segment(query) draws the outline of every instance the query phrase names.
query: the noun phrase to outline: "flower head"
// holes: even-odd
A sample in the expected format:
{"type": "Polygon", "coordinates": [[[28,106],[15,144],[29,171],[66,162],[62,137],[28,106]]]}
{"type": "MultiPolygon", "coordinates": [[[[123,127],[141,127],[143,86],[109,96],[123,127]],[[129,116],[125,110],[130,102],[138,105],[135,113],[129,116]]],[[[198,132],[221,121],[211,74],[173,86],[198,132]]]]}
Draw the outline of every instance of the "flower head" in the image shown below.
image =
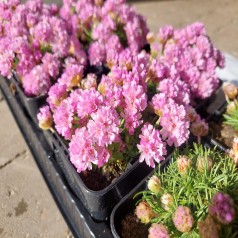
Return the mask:
{"type": "Polygon", "coordinates": [[[238,93],[238,89],[236,85],[232,83],[225,83],[222,85],[222,89],[224,93],[227,98],[233,100],[237,97],[238,93]]]}
{"type": "Polygon", "coordinates": [[[233,221],[235,217],[235,213],[234,202],[230,195],[229,194],[225,194],[221,192],[217,192],[213,197],[210,205],[208,210],[210,215],[215,219],[222,224],[229,224],[233,221]]]}
{"type": "Polygon", "coordinates": [[[161,223],[155,224],[157,223],[153,223],[149,229],[149,233],[148,238],[170,238],[169,231],[167,227],[166,227],[161,223]]]}
{"type": "Polygon", "coordinates": [[[165,143],[161,141],[159,130],[155,129],[151,124],[146,124],[141,128],[142,134],[138,137],[141,139],[139,144],[137,146],[141,154],[139,160],[141,162],[145,160],[146,164],[152,167],[156,167],[154,161],[159,162],[162,160],[164,160],[164,156],[167,152],[165,147],[165,143]]]}
{"type": "Polygon", "coordinates": [[[97,111],[91,114],[91,118],[88,123],[87,125],[89,133],[91,133],[94,140],[97,145],[101,146],[107,146],[118,140],[121,129],[119,128],[120,124],[120,121],[117,113],[115,109],[107,106],[101,106],[103,107],[99,107],[97,111]]]}
{"type": "Polygon", "coordinates": [[[45,106],[41,107],[38,114],[37,113],[37,118],[39,122],[39,127],[44,130],[47,130],[52,128],[53,121],[52,114],[51,114],[49,106],[45,106]]]}
{"type": "Polygon", "coordinates": [[[210,215],[208,215],[204,221],[200,221],[198,222],[198,226],[199,234],[201,238],[219,238],[218,229],[216,224],[210,215]]]}
{"type": "Polygon", "coordinates": [[[140,202],[137,206],[135,210],[136,217],[140,219],[142,223],[148,223],[154,218],[156,214],[155,213],[146,201],[141,201],[143,202],[140,202]]]}
{"type": "Polygon", "coordinates": [[[183,206],[178,206],[175,212],[174,213],[172,218],[174,225],[177,229],[179,231],[183,233],[188,232],[191,230],[194,224],[194,219],[191,213],[191,211],[189,207],[183,206]]]}

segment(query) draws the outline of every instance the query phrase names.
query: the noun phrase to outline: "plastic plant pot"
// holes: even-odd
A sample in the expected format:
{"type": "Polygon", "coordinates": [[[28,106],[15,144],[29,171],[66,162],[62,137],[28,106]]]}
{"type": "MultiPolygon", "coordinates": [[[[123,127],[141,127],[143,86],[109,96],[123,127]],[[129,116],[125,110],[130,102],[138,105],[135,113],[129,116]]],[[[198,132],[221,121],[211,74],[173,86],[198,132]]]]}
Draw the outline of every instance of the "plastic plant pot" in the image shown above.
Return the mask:
{"type": "Polygon", "coordinates": [[[115,179],[105,188],[98,191],[94,191],[88,188],[83,181],[79,174],[71,163],[69,159],[69,155],[66,144],[62,140],[59,136],[55,133],[48,132],[48,141],[54,149],[55,156],[58,163],[63,173],[65,178],[75,195],[81,200],[83,204],[90,214],[93,219],[100,221],[104,221],[108,219],[113,208],[117,202],[121,200],[124,196],[152,171],[152,168],[148,166],[144,163],[140,163],[136,158],[133,163],[129,164],[128,168],[122,175],[115,179]]]}

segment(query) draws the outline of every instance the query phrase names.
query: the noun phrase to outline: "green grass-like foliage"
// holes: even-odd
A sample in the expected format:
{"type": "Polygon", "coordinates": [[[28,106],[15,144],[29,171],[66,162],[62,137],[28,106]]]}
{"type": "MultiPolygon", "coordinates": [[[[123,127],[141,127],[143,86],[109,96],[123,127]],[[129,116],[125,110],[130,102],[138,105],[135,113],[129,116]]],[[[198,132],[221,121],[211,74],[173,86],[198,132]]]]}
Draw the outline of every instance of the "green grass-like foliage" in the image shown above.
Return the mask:
{"type": "Polygon", "coordinates": [[[232,101],[234,102],[228,102],[228,106],[227,106],[228,108],[231,103],[234,103],[234,108],[228,112],[228,111],[223,115],[224,119],[224,123],[231,126],[232,127],[236,130],[238,130],[238,104],[237,100],[232,101]]]}
{"type": "Polygon", "coordinates": [[[187,146],[184,150],[175,150],[171,162],[165,170],[158,169],[155,173],[161,181],[162,187],[160,192],[156,194],[147,189],[136,194],[135,197],[140,196],[141,198],[138,203],[143,200],[146,200],[156,214],[156,217],[151,220],[151,223],[163,223],[170,231],[171,237],[184,237],[193,238],[200,237],[198,231],[197,222],[205,219],[208,213],[208,207],[214,194],[216,194],[218,191],[229,194],[234,200],[236,212],[236,218],[230,225],[222,226],[219,232],[220,237],[227,238],[238,237],[238,220],[237,216],[238,212],[238,170],[235,164],[231,158],[215,149],[211,149],[194,143],[193,148],[187,146]],[[193,228],[190,232],[184,233],[179,232],[175,227],[172,220],[172,216],[177,207],[181,205],[187,206],[191,209],[193,217],[195,221],[193,228]],[[185,155],[191,159],[192,163],[190,168],[185,175],[180,174],[177,164],[177,158],[181,155],[185,155]],[[163,210],[160,197],[165,193],[170,193],[173,197],[174,201],[170,211],[163,210]],[[200,156],[205,158],[209,158],[214,162],[210,169],[206,161],[205,169],[201,172],[197,169],[197,161],[200,156]]]}

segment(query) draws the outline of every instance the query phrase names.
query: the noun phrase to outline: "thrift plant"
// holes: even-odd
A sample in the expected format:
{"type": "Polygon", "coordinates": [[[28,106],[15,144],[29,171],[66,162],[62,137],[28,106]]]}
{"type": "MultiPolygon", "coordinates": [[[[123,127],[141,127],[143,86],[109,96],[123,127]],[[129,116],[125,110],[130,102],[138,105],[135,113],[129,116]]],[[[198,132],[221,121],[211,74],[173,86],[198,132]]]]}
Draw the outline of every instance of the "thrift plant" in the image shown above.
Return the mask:
{"type": "Polygon", "coordinates": [[[227,155],[215,149],[211,149],[194,143],[193,147],[186,146],[185,149],[176,149],[172,156],[172,161],[164,171],[158,170],[148,181],[148,188],[136,194],[135,197],[140,197],[135,210],[135,213],[142,223],[151,223],[151,227],[149,230],[149,237],[155,238],[159,234],[164,234],[164,237],[189,237],[193,238],[198,237],[205,238],[218,237],[229,238],[238,236],[238,209],[236,204],[238,200],[237,185],[238,187],[238,170],[233,160],[227,155]]]}

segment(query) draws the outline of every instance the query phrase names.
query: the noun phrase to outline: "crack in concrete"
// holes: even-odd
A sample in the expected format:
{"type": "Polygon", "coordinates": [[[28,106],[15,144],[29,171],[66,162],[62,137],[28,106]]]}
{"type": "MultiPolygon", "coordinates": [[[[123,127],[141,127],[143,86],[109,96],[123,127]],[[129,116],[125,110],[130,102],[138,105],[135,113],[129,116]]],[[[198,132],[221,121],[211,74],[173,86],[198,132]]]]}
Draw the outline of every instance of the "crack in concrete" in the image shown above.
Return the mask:
{"type": "Polygon", "coordinates": [[[21,156],[25,155],[27,152],[27,150],[23,150],[22,152],[18,153],[11,159],[2,165],[1,164],[0,169],[2,169],[13,162],[15,160],[21,156]]]}

